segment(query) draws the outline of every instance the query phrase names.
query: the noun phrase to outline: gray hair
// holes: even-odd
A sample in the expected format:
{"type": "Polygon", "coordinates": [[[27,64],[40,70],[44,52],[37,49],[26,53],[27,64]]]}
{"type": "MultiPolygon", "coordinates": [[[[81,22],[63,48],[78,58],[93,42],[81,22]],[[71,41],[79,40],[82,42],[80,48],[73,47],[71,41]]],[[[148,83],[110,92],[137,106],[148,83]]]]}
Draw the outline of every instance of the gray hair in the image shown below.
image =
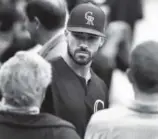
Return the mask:
{"type": "Polygon", "coordinates": [[[42,96],[44,96],[45,90],[47,88],[51,81],[52,76],[51,71],[51,65],[39,55],[35,53],[31,52],[27,52],[21,51],[22,52],[18,52],[11,58],[5,63],[1,66],[0,73],[0,88],[2,93],[2,97],[4,98],[13,105],[21,107],[24,106],[31,106],[37,103],[43,103],[39,101],[42,101],[42,96]]]}

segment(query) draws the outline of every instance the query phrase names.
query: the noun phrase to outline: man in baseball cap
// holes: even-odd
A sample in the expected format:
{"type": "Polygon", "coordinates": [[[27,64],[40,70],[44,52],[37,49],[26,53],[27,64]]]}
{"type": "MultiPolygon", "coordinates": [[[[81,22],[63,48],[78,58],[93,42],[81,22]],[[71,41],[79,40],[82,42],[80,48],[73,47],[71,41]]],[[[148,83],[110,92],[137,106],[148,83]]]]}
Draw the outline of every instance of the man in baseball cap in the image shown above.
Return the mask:
{"type": "Polygon", "coordinates": [[[75,63],[82,65],[90,64],[91,63],[93,58],[97,52],[100,47],[102,46],[104,38],[105,38],[105,33],[106,17],[103,11],[96,5],[92,3],[89,2],[87,3],[80,4],[74,8],[70,14],[69,20],[68,21],[66,35],[68,46],[68,54],[75,63]],[[76,52],[81,50],[86,51],[88,55],[80,53],[76,52]],[[75,48],[76,46],[76,50],[74,50],[75,48]]]}
{"type": "Polygon", "coordinates": [[[75,7],[70,14],[67,25],[65,33],[66,40],[67,50],[66,54],[56,59],[51,60],[52,65],[54,74],[54,79],[51,85],[50,90],[48,89],[46,97],[43,106],[43,110],[54,114],[72,123],[76,128],[78,134],[83,138],[87,124],[90,119],[91,115],[95,112],[101,109],[108,107],[108,98],[106,88],[106,86],[102,80],[93,72],[91,68],[91,64],[95,55],[98,51],[102,44],[105,36],[104,33],[106,18],[103,11],[97,6],[91,3],[84,3],[75,7]],[[96,108],[96,102],[100,102],[96,108]]]}

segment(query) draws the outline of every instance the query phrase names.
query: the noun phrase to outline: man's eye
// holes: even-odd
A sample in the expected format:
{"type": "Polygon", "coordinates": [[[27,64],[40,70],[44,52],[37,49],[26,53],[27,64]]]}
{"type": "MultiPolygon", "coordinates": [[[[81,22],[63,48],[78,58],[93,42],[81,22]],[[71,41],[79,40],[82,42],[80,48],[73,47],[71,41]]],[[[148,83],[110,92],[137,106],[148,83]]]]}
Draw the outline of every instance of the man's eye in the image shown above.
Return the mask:
{"type": "Polygon", "coordinates": [[[98,38],[98,36],[94,35],[85,35],[82,33],[74,33],[73,31],[73,34],[72,32],[73,36],[79,39],[93,40],[99,39],[98,38]]]}
{"type": "Polygon", "coordinates": [[[78,33],[72,33],[74,37],[78,38],[79,39],[84,39],[84,36],[82,34],[78,33]]]}
{"type": "Polygon", "coordinates": [[[98,39],[98,36],[92,35],[88,37],[88,40],[94,40],[98,39]]]}

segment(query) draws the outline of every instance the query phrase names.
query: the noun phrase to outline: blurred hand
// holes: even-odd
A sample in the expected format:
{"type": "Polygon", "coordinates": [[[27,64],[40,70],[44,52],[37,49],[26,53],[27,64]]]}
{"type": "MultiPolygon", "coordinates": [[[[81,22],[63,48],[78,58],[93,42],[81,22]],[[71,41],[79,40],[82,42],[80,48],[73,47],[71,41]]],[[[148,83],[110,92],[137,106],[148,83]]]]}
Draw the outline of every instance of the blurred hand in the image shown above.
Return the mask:
{"type": "Polygon", "coordinates": [[[119,47],[120,42],[125,41],[129,33],[129,27],[127,23],[120,21],[114,21],[116,22],[111,22],[108,27],[106,31],[107,39],[105,43],[99,51],[97,55],[98,58],[102,60],[103,60],[106,65],[107,66],[113,68],[117,67],[116,66],[116,57],[120,48],[119,47]]]}
{"type": "Polygon", "coordinates": [[[108,27],[106,33],[108,37],[109,38],[110,37],[112,37],[118,40],[116,41],[120,41],[119,42],[123,40],[124,40],[126,32],[130,29],[130,26],[126,23],[122,21],[114,21],[116,22],[111,22],[108,27]]]}

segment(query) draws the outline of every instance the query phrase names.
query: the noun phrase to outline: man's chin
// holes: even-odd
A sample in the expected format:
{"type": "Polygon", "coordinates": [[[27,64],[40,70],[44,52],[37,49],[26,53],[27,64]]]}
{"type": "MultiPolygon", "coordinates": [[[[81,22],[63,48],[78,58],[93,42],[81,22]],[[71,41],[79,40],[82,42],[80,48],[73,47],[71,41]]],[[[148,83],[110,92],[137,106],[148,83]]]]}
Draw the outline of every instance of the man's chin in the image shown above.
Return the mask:
{"type": "Polygon", "coordinates": [[[90,63],[91,61],[91,59],[87,58],[83,58],[75,56],[77,55],[72,55],[68,49],[68,54],[70,58],[71,58],[73,62],[77,64],[77,65],[84,66],[90,63]]]}
{"type": "Polygon", "coordinates": [[[79,65],[84,66],[90,63],[90,60],[75,60],[75,63],[79,65]]]}

